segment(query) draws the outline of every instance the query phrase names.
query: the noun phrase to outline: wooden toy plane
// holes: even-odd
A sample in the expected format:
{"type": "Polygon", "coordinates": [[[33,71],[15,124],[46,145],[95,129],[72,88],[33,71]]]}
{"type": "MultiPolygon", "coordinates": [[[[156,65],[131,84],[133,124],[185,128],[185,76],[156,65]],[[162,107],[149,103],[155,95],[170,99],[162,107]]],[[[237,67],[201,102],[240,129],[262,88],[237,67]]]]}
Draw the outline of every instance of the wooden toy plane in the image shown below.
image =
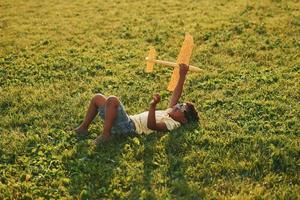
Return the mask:
{"type": "Polygon", "coordinates": [[[186,34],[185,39],[182,46],[178,56],[176,62],[171,62],[160,60],[156,60],[156,53],[155,48],[151,47],[149,52],[148,57],[146,57],[147,62],[147,66],[145,71],[149,73],[153,71],[153,67],[155,63],[161,64],[166,66],[170,66],[174,67],[170,82],[169,83],[167,89],[170,91],[174,91],[175,88],[179,79],[179,64],[182,63],[190,66],[189,67],[189,71],[199,72],[203,70],[199,68],[189,65],[191,55],[194,44],[193,42],[193,38],[190,34],[186,34]]]}

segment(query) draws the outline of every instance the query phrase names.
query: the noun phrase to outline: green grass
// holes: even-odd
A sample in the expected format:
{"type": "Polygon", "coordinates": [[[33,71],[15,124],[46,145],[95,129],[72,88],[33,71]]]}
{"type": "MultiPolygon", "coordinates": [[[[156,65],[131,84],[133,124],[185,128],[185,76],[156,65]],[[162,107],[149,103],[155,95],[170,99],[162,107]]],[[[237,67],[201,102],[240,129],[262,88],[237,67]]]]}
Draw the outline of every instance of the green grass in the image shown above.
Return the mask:
{"type": "Polygon", "coordinates": [[[207,0],[187,1],[172,0],[154,1],[104,0],[58,1],[18,0],[14,1],[2,0],[0,4],[0,193],[0,199],[299,199],[300,183],[300,11],[300,2],[296,0],[272,0],[253,1],[233,0],[211,1],[207,0]],[[161,109],[167,105],[170,94],[166,89],[171,73],[171,69],[157,66],[155,73],[149,74],[144,73],[146,55],[150,44],[156,48],[159,59],[175,60],[186,32],[193,35],[195,43],[191,64],[205,69],[202,74],[189,73],[182,100],[195,102],[201,118],[200,124],[181,128],[165,135],[150,134],[134,138],[119,138],[107,145],[94,149],[93,140],[104,127],[98,118],[91,127],[91,134],[86,140],[77,138],[71,130],[82,121],[90,98],[96,93],[113,94],[120,97],[129,114],[145,111],[153,93],[158,92],[162,95],[161,109]]]}

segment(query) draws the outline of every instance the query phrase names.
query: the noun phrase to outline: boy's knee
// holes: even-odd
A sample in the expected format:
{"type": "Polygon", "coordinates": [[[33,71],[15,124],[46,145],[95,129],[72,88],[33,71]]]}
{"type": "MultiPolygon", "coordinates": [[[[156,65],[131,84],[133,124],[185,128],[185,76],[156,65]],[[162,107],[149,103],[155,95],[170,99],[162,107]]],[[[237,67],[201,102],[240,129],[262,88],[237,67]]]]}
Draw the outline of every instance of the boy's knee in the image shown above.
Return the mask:
{"type": "Polygon", "coordinates": [[[109,96],[106,101],[107,106],[108,105],[111,105],[118,106],[120,103],[119,99],[115,96],[109,96]]]}
{"type": "Polygon", "coordinates": [[[106,100],[106,97],[103,95],[99,93],[97,93],[97,95],[96,93],[92,99],[93,102],[98,106],[105,104],[106,100]]]}

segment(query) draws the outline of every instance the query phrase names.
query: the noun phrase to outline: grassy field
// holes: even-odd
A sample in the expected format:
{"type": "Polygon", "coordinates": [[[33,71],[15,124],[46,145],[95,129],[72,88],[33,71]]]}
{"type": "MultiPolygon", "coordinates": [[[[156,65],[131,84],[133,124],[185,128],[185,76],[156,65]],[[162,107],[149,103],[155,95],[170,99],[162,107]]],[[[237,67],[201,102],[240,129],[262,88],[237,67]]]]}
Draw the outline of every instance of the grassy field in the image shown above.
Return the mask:
{"type": "Polygon", "coordinates": [[[198,0],[192,1],[170,0],[155,1],[105,0],[53,0],[49,1],[29,0],[0,0],[0,195],[0,199],[235,199],[300,199],[300,181],[300,0],[267,0],[255,1],[233,0],[198,0]],[[151,44],[157,49],[159,59],[175,60],[186,32],[193,35],[195,43],[191,64],[203,68],[204,73],[188,75],[182,100],[195,102],[201,118],[199,123],[162,135],[154,134],[131,138],[117,138],[109,144],[95,148],[92,142],[104,127],[98,118],[91,126],[90,135],[87,139],[78,138],[72,131],[82,120],[90,99],[96,93],[119,96],[129,114],[145,111],[153,93],[159,92],[163,98],[158,108],[165,108],[171,95],[166,88],[172,72],[170,68],[158,67],[152,75],[144,73],[145,63],[144,59],[151,44]]]}

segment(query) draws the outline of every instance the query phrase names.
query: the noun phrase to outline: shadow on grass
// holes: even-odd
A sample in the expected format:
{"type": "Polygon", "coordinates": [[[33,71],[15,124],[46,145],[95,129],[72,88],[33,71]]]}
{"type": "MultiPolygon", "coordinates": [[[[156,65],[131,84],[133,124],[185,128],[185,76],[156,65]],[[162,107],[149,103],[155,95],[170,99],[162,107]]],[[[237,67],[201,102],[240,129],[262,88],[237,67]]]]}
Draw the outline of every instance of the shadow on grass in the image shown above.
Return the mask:
{"type": "Polygon", "coordinates": [[[143,174],[144,174],[143,180],[144,188],[147,192],[147,199],[155,199],[154,192],[153,194],[152,187],[153,178],[152,174],[154,170],[158,167],[153,161],[154,157],[155,152],[156,154],[156,149],[155,145],[157,141],[162,135],[157,136],[152,134],[153,135],[146,136],[146,141],[144,144],[144,170],[143,174]]]}
{"type": "Polygon", "coordinates": [[[192,141],[196,138],[194,137],[199,137],[199,132],[200,126],[197,122],[193,124],[190,124],[182,127],[175,132],[170,134],[169,139],[165,145],[166,152],[169,164],[168,172],[167,173],[169,177],[168,186],[170,189],[170,194],[171,198],[182,199],[200,199],[204,196],[198,189],[193,187],[188,181],[186,175],[187,167],[184,161],[184,157],[188,156],[189,152],[192,148],[193,143],[192,141]]]}
{"type": "MultiPolygon", "coordinates": [[[[165,151],[167,162],[163,164],[167,164],[168,168],[164,169],[165,166],[160,166],[155,160],[155,155],[161,153],[160,151],[156,146],[159,139],[162,135],[158,136],[153,134],[145,137],[147,137],[144,144],[145,147],[144,152],[144,188],[147,192],[146,199],[157,199],[157,197],[154,190],[159,191],[159,188],[154,187],[160,187],[159,181],[155,175],[155,171],[166,175],[165,179],[168,181],[162,185],[166,186],[169,190],[171,199],[174,197],[183,199],[197,199],[202,196],[199,192],[190,187],[184,175],[186,168],[182,160],[187,153],[190,148],[188,145],[185,133],[188,132],[192,132],[200,126],[197,124],[190,124],[192,125],[187,125],[180,128],[175,131],[169,132],[168,138],[163,144],[163,151],[165,151]]],[[[166,198],[170,195],[165,195],[166,198]]]]}
{"type": "Polygon", "coordinates": [[[109,195],[111,192],[109,188],[110,184],[113,174],[114,169],[119,166],[119,157],[124,145],[128,142],[128,138],[121,137],[117,137],[112,140],[106,144],[100,144],[97,148],[93,143],[95,138],[88,137],[88,138],[76,138],[72,151],[71,149],[69,155],[64,160],[64,165],[68,175],[69,175],[70,181],[68,185],[69,192],[74,198],[85,199],[104,199],[109,198],[109,195]]]}
{"type": "MultiPolygon", "coordinates": [[[[185,174],[186,167],[183,160],[190,148],[188,140],[192,140],[192,138],[188,139],[194,130],[198,128],[197,124],[185,126],[169,133],[168,137],[161,140],[163,135],[158,135],[154,133],[146,136],[138,137],[144,144],[144,151],[142,156],[143,166],[143,180],[135,183],[127,199],[138,199],[142,194],[142,190],[146,190],[145,199],[157,199],[157,193],[160,189],[161,185],[156,176],[157,173],[167,176],[164,185],[167,189],[171,197],[186,199],[197,199],[201,194],[190,186],[186,179],[185,174]],[[167,165],[161,166],[155,161],[157,154],[161,153],[159,148],[163,148],[165,157],[163,162],[167,165]],[[157,148],[158,144],[161,147],[157,148]]],[[[87,199],[108,199],[112,197],[112,190],[115,186],[111,187],[115,169],[121,166],[121,153],[125,146],[130,140],[130,138],[118,137],[114,138],[110,143],[102,145],[93,149],[93,143],[94,137],[90,137],[84,139],[78,138],[73,140],[73,148],[69,150],[63,161],[65,169],[69,177],[68,191],[74,198],[87,199]]]]}

